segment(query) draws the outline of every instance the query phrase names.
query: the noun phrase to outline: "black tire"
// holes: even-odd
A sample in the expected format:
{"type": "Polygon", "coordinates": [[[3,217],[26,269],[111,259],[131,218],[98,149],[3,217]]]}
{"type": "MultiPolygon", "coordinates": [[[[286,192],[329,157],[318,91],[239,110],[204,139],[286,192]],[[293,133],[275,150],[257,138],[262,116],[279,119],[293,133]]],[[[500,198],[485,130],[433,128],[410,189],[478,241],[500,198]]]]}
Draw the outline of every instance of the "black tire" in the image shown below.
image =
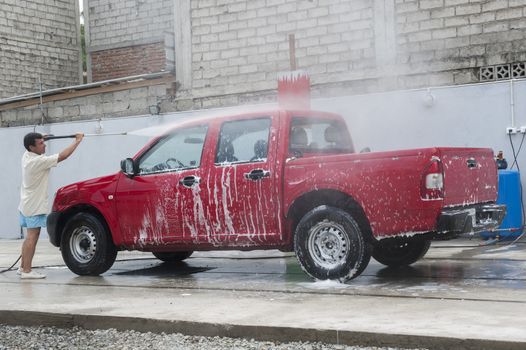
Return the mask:
{"type": "Polygon", "coordinates": [[[386,239],[379,241],[374,244],[372,256],[376,260],[382,264],[392,267],[407,266],[421,259],[427,252],[430,246],[431,242],[429,239],[416,238],[402,239],[396,239],[386,239]]]}
{"type": "Polygon", "coordinates": [[[79,275],[99,275],[107,271],[113,264],[116,258],[117,250],[105,225],[101,222],[99,218],[89,213],[83,213],[81,212],[70,218],[66,224],[62,235],[61,244],[61,248],[62,256],[66,264],[71,271],[79,275]]]}
{"type": "Polygon", "coordinates": [[[178,252],[152,252],[153,255],[157,258],[162,261],[171,263],[174,262],[179,262],[184,260],[190,257],[193,253],[193,251],[182,251],[178,252]]]}
{"type": "Polygon", "coordinates": [[[369,263],[371,251],[371,246],[357,223],[350,214],[338,208],[326,206],[320,206],[310,211],[301,219],[296,228],[294,239],[294,247],[297,258],[303,270],[310,276],[319,280],[335,279],[344,282],[360,275],[369,263]]]}

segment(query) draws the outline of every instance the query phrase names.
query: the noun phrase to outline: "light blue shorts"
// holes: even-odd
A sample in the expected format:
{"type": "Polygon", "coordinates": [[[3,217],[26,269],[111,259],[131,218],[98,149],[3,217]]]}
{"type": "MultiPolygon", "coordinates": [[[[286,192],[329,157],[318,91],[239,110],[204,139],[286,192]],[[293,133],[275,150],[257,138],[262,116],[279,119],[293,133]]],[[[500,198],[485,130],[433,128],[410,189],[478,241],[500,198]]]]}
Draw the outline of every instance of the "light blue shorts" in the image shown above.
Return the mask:
{"type": "Polygon", "coordinates": [[[47,215],[44,214],[32,216],[25,216],[21,213],[19,211],[19,218],[20,226],[29,228],[33,228],[46,227],[46,225],[47,215]]]}

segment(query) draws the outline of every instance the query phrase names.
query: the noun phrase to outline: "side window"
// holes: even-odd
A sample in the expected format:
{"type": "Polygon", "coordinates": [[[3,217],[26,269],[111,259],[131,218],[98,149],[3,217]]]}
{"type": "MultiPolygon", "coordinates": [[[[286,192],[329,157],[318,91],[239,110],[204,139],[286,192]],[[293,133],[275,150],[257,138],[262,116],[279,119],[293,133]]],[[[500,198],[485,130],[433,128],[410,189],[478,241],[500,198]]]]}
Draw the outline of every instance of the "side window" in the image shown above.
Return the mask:
{"type": "Polygon", "coordinates": [[[268,152],[268,144],[271,122],[270,117],[226,122],[222,125],[218,141],[215,160],[215,164],[238,162],[262,162],[266,161],[268,152]]]}
{"type": "Polygon", "coordinates": [[[142,156],[139,162],[139,174],[145,174],[199,167],[205,139],[207,131],[207,126],[201,126],[178,130],[157,142],[146,154],[142,156]]]}
{"type": "Polygon", "coordinates": [[[301,154],[306,153],[350,153],[354,152],[351,139],[348,132],[345,124],[341,120],[320,119],[301,117],[297,117],[292,119],[289,135],[289,152],[294,153],[300,152],[301,154]]]}

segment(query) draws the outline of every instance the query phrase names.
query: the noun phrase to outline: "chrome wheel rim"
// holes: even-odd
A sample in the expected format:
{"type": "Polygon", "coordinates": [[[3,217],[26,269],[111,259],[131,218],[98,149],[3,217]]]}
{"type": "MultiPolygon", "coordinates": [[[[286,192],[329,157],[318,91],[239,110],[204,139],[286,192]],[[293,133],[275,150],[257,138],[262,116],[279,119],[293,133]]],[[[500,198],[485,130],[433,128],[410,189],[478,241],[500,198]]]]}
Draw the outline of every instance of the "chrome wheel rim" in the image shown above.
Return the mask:
{"type": "Polygon", "coordinates": [[[349,251],[350,243],[349,238],[342,226],[333,222],[321,222],[316,225],[310,230],[308,240],[308,249],[315,263],[326,269],[331,269],[341,265],[346,262],[349,251]]]}
{"type": "Polygon", "coordinates": [[[74,259],[81,263],[86,263],[92,260],[95,254],[97,245],[97,240],[93,231],[88,226],[82,226],[75,229],[72,233],[69,246],[71,252],[74,259]]]}

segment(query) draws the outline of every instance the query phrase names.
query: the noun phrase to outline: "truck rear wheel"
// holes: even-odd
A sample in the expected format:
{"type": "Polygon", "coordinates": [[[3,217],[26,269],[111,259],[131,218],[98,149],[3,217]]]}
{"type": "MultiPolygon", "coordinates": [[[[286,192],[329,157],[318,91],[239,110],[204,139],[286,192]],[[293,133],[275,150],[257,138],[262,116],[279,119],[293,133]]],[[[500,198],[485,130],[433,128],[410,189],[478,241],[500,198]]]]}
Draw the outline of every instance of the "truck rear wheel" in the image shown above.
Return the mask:
{"type": "Polygon", "coordinates": [[[79,275],[98,275],[107,271],[113,264],[116,258],[117,250],[113,243],[111,236],[103,223],[95,216],[91,214],[82,212],[75,215],[67,222],[62,235],[61,244],[61,248],[62,256],[66,264],[71,271],[79,275]]]}
{"type": "Polygon", "coordinates": [[[152,252],[153,255],[160,260],[166,262],[179,262],[184,260],[190,257],[193,253],[193,251],[182,251],[178,252],[152,252]]]}
{"type": "Polygon", "coordinates": [[[319,280],[335,279],[344,282],[358,276],[365,269],[369,262],[371,248],[369,243],[365,238],[357,223],[350,214],[338,208],[326,206],[319,206],[306,214],[300,221],[296,229],[294,239],[294,247],[297,258],[303,270],[312,277],[319,280]]]}
{"type": "Polygon", "coordinates": [[[409,265],[422,258],[427,252],[430,246],[431,242],[429,239],[414,238],[408,239],[386,239],[375,243],[373,249],[373,258],[379,262],[387,266],[394,267],[409,265]]]}

